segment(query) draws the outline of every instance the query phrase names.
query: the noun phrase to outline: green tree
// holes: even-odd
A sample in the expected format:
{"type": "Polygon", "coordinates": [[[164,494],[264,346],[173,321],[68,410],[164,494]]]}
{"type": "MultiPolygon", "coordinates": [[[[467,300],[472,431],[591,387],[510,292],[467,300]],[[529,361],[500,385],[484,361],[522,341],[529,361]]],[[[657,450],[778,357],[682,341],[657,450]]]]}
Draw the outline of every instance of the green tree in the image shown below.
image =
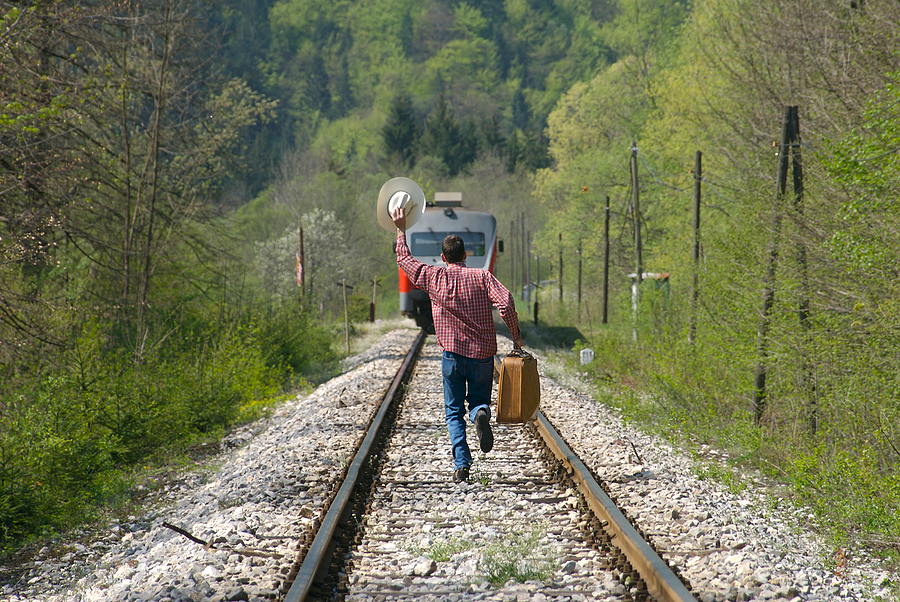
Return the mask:
{"type": "MultiPolygon", "coordinates": [[[[260,85],[259,91],[279,100],[278,127],[256,129],[256,165],[263,170],[288,148],[313,148],[317,153],[329,146],[339,163],[363,161],[370,152],[378,154],[385,149],[371,132],[380,133],[399,89],[408,92],[415,107],[430,106],[430,97],[443,93],[459,121],[479,123],[496,115],[504,132],[516,128],[538,133],[557,99],[576,80],[587,79],[614,54],[602,36],[602,26],[610,12],[571,1],[543,3],[485,1],[449,4],[432,0],[416,3],[410,0],[328,4],[317,0],[278,0],[271,3],[266,23],[255,27],[229,16],[230,31],[249,43],[269,43],[258,62],[251,66],[248,58],[260,54],[254,47],[229,66],[233,74],[260,85]]],[[[231,9],[237,14],[257,14],[266,1],[245,2],[231,9]]],[[[226,39],[233,57],[231,37],[226,39]]]]}
{"type": "Polygon", "coordinates": [[[491,153],[499,157],[504,157],[506,150],[506,146],[504,137],[501,131],[499,118],[495,115],[493,115],[488,119],[483,120],[480,129],[483,135],[481,147],[484,151],[491,153]]]}
{"type": "Polygon", "coordinates": [[[426,120],[421,142],[422,153],[441,159],[450,177],[457,175],[473,162],[477,153],[478,140],[477,133],[471,123],[465,127],[461,126],[452,112],[446,99],[441,94],[433,111],[426,120]]]}
{"type": "Polygon", "coordinates": [[[239,79],[221,79],[210,69],[216,43],[206,25],[205,4],[161,0],[134,5],[39,3],[24,10],[0,4],[0,236],[0,399],[0,544],[5,548],[17,538],[66,527],[90,515],[88,507],[95,498],[116,492],[116,469],[156,451],[220,429],[236,418],[242,404],[272,394],[281,380],[281,369],[268,365],[252,334],[223,319],[230,242],[216,227],[220,218],[213,201],[222,184],[243,167],[243,132],[269,115],[273,106],[239,79]],[[215,335],[206,329],[213,313],[218,319],[215,335]]]}
{"type": "Polygon", "coordinates": [[[395,158],[402,164],[410,168],[415,165],[420,130],[409,94],[402,93],[397,95],[391,105],[387,123],[382,130],[382,136],[387,157],[395,158]]]}
{"type": "Polygon", "coordinates": [[[510,133],[505,145],[507,150],[506,163],[506,169],[507,173],[515,173],[517,164],[520,159],[522,152],[517,132],[515,130],[510,133]]]}
{"type": "MultiPolygon", "coordinates": [[[[103,8],[94,13],[32,10],[11,19],[17,42],[2,56],[4,87],[17,98],[8,97],[1,127],[8,133],[2,180],[13,183],[26,173],[30,177],[4,189],[2,208],[16,218],[9,222],[8,251],[20,254],[31,248],[29,266],[45,265],[39,272],[29,268],[5,282],[31,282],[32,301],[22,304],[13,293],[5,299],[13,324],[24,322],[35,304],[62,302],[74,309],[57,315],[75,317],[82,307],[121,323],[122,342],[139,354],[148,339],[150,307],[163,312],[176,303],[185,286],[204,288],[214,279],[220,250],[211,243],[211,193],[239,167],[243,129],[267,116],[272,106],[238,80],[223,82],[209,76],[200,48],[207,46],[194,7],[162,1],[137,8],[103,8]],[[38,241],[45,241],[39,262],[34,254],[38,241]],[[78,40],[90,40],[90,53],[78,45],[78,40]]],[[[46,323],[32,335],[47,340],[51,325],[46,323]]]]}

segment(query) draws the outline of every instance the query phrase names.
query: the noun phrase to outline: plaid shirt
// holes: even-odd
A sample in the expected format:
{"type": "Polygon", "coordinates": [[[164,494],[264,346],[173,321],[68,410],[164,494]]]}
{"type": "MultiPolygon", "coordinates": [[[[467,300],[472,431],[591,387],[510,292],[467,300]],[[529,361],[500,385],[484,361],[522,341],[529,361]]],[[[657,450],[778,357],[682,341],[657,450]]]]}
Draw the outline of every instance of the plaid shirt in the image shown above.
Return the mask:
{"type": "Polygon", "coordinates": [[[492,305],[496,307],[515,340],[520,338],[519,324],[512,295],[488,270],[466,267],[463,262],[440,267],[425,265],[411,255],[404,233],[398,233],[397,244],[397,263],[416,287],[427,292],[430,296],[436,337],[443,350],[474,359],[486,359],[497,353],[496,334],[492,313],[492,305]]]}

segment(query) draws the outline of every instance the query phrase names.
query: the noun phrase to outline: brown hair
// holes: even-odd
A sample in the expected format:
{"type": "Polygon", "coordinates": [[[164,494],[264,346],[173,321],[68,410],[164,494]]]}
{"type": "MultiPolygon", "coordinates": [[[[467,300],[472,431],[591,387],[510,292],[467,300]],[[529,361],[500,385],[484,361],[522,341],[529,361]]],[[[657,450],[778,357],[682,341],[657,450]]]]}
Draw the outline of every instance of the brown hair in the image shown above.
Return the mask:
{"type": "Polygon", "coordinates": [[[450,234],[443,239],[441,247],[444,258],[447,263],[457,263],[464,260],[465,248],[463,240],[457,235],[450,234]]]}

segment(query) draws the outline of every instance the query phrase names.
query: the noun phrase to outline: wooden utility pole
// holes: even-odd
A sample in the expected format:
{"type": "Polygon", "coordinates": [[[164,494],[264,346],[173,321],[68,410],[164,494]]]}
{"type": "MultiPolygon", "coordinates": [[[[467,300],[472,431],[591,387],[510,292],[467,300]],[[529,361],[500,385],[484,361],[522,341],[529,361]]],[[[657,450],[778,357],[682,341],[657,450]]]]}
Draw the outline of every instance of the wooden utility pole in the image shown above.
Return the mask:
{"type": "Polygon", "coordinates": [[[603,280],[602,309],[602,324],[607,324],[608,310],[608,294],[609,272],[609,237],[610,215],[610,198],[607,194],[604,216],[604,257],[603,280]]]}
{"type": "Polygon", "coordinates": [[[350,356],[350,346],[349,323],[349,316],[346,291],[347,291],[346,279],[342,279],[341,285],[342,289],[343,300],[345,319],[345,334],[347,355],[350,356]]]}
{"type": "MultiPolygon", "coordinates": [[[[532,284],[531,271],[531,259],[532,259],[530,250],[531,248],[531,237],[530,232],[526,232],[527,265],[527,274],[526,281],[528,284],[532,284]]],[[[537,295],[537,290],[535,286],[533,288],[535,295],[535,300],[537,295]]],[[[529,293],[529,301],[531,301],[531,296],[529,293]]]]}
{"type": "Polygon", "coordinates": [[[582,241],[579,241],[578,252],[577,250],[578,259],[577,282],[577,319],[580,323],[580,314],[582,298],[582,241]]]}
{"type": "Polygon", "coordinates": [[[515,224],[514,220],[510,220],[510,243],[511,247],[510,252],[511,268],[510,277],[511,275],[510,290],[515,293],[516,289],[516,243],[515,245],[516,237],[515,224]]]}
{"type": "Polygon", "coordinates": [[[637,154],[638,150],[634,141],[632,146],[631,161],[632,197],[634,228],[635,260],[636,264],[632,298],[633,308],[633,339],[637,341],[637,319],[640,294],[640,287],[642,280],[642,246],[640,228],[640,212],[637,167],[637,154]]]}
{"type": "Polygon", "coordinates": [[[377,299],[377,275],[373,279],[373,294],[372,301],[370,305],[369,322],[375,322],[375,314],[377,299]]]}
{"type": "Polygon", "coordinates": [[[523,298],[527,302],[531,300],[526,293],[526,288],[529,284],[528,267],[530,264],[530,258],[528,255],[528,249],[525,225],[525,215],[522,211],[520,225],[520,235],[521,247],[520,251],[521,263],[521,274],[523,298]]]}
{"type": "MultiPolygon", "coordinates": [[[[817,430],[817,405],[815,384],[809,351],[809,337],[810,325],[809,318],[810,308],[807,257],[806,247],[802,238],[798,235],[796,247],[796,259],[798,264],[800,283],[800,297],[798,307],[798,314],[802,335],[801,352],[802,361],[801,372],[801,386],[808,398],[809,412],[808,421],[808,428],[811,434],[815,434],[817,430]]],[[[799,219],[803,217],[803,192],[802,162],[798,106],[792,108],[792,140],[791,149],[794,198],[794,207],[799,219]]]]}
{"type": "Polygon", "coordinates": [[[559,300],[561,304],[563,301],[563,256],[562,237],[562,233],[559,233],[559,262],[558,266],[559,288],[559,300]]]}
{"type": "Polygon", "coordinates": [[[539,294],[541,277],[540,276],[540,256],[536,256],[536,266],[537,276],[535,282],[534,292],[533,315],[534,316],[533,320],[535,325],[539,324],[538,323],[539,303],[539,294]]]}
{"type": "Polygon", "coordinates": [[[771,220],[769,249],[764,277],[762,303],[757,333],[757,365],[755,371],[753,385],[753,406],[755,421],[759,423],[765,408],[767,397],[766,385],[768,352],[768,333],[771,310],[774,304],[775,291],[774,287],[775,273],[779,250],[778,246],[780,234],[782,204],[785,192],[790,144],[792,139],[793,107],[785,107],[783,118],[781,143],[779,147],[776,196],[771,220]]]}
{"type": "Polygon", "coordinates": [[[304,270],[304,254],[303,233],[302,224],[298,226],[298,249],[296,270],[297,274],[297,281],[300,292],[300,297],[303,298],[305,277],[304,270]]]}
{"type": "Polygon", "coordinates": [[[689,333],[689,344],[694,345],[696,334],[696,318],[699,295],[699,268],[700,246],[700,215],[702,168],[702,153],[698,149],[695,156],[693,205],[693,220],[692,275],[691,302],[689,333]]]}

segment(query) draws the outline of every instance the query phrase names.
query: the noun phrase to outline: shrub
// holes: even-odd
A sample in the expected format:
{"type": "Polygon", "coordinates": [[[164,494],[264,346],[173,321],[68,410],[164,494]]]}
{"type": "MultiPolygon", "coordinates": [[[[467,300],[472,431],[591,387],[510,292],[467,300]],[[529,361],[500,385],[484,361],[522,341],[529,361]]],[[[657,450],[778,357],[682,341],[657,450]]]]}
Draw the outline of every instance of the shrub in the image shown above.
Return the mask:
{"type": "MultiPolygon", "coordinates": [[[[334,372],[337,366],[338,356],[332,348],[332,343],[336,337],[335,333],[326,327],[314,322],[309,313],[298,302],[285,306],[280,306],[264,318],[256,318],[259,328],[260,346],[264,350],[267,366],[286,368],[285,375],[302,375],[312,380],[318,380],[334,372]]],[[[303,386],[305,380],[286,384],[292,386],[303,386]]]]}
{"type": "Polygon", "coordinates": [[[153,458],[181,453],[196,441],[216,436],[241,418],[242,408],[279,395],[285,383],[306,383],[297,372],[334,361],[328,331],[311,323],[304,315],[285,311],[268,322],[245,319],[224,324],[216,320],[187,320],[188,327],[173,330],[139,359],[114,344],[115,325],[88,322],[56,370],[30,387],[21,384],[17,393],[7,395],[0,418],[0,546],[6,548],[42,532],[62,530],[91,517],[97,503],[115,496],[128,484],[121,476],[153,458]]]}

